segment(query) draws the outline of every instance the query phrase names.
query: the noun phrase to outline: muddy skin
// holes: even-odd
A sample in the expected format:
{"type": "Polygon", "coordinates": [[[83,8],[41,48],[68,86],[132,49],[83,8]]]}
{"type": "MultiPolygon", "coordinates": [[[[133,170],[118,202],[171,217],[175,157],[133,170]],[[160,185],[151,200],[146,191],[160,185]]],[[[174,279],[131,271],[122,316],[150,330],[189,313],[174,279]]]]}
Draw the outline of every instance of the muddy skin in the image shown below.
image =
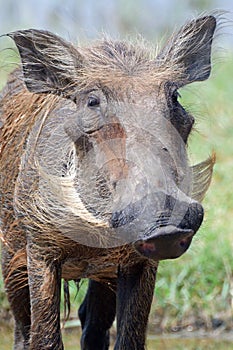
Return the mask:
{"type": "Polygon", "coordinates": [[[0,108],[0,217],[2,245],[2,267],[6,291],[15,320],[14,350],[62,350],[63,346],[60,328],[60,302],[61,278],[68,280],[86,278],[90,279],[88,291],[79,312],[82,327],[81,350],[107,350],[109,346],[109,330],[116,316],[117,322],[117,337],[114,350],[145,350],[146,331],[159,260],[178,258],[187,250],[203,219],[203,209],[201,203],[210,183],[214,160],[210,158],[190,168],[187,157],[187,141],[195,119],[179,103],[178,89],[190,83],[205,80],[209,77],[211,68],[211,48],[217,20],[212,14],[189,22],[170,38],[162,50],[156,55],[144,44],[102,40],[88,47],[77,47],[49,32],[32,29],[8,33],[18,48],[22,65],[9,76],[8,82],[1,95],[0,108]]]}

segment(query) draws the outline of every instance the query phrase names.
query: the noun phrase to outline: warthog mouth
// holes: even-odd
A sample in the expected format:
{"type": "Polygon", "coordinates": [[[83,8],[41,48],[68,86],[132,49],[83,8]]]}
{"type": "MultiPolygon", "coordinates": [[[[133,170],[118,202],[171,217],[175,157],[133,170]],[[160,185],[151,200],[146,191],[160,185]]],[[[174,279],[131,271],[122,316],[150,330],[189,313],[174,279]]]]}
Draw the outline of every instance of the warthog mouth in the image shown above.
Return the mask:
{"type": "Polygon", "coordinates": [[[154,230],[152,234],[148,237],[144,239],[137,240],[134,244],[134,246],[139,253],[148,258],[156,260],[173,259],[180,257],[189,247],[191,243],[193,237],[195,233],[192,229],[183,229],[170,225],[168,226],[159,228],[154,230]]]}

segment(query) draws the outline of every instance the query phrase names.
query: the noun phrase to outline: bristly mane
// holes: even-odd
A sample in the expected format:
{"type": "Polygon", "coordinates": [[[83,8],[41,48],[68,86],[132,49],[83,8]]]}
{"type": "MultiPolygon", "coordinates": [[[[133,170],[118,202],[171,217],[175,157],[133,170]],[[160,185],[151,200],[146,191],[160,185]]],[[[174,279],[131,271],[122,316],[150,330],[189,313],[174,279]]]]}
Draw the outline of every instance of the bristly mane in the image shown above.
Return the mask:
{"type": "MultiPolygon", "coordinates": [[[[207,24],[208,16],[205,21],[202,20],[202,24],[197,28],[195,21],[191,22],[189,28],[185,25],[177,32],[173,34],[159,54],[157,56],[158,48],[141,39],[133,41],[125,41],[113,40],[109,37],[105,37],[95,44],[91,46],[81,47],[78,46],[73,48],[83,57],[83,64],[77,70],[77,86],[80,90],[88,88],[93,85],[94,81],[104,85],[111,85],[112,89],[116,83],[123,84],[132,81],[136,85],[142,82],[146,85],[151,86],[165,80],[180,81],[179,85],[182,86],[183,73],[183,63],[185,55],[190,55],[190,49],[194,53],[205,48],[206,44],[205,39],[198,41],[193,40],[197,31],[201,31],[207,24]],[[186,51],[182,48],[185,47],[184,42],[188,44],[189,51],[186,51]]],[[[218,12],[217,17],[218,22],[222,21],[223,14],[218,12]]],[[[208,65],[202,69],[208,71],[210,66],[208,65]]]]}

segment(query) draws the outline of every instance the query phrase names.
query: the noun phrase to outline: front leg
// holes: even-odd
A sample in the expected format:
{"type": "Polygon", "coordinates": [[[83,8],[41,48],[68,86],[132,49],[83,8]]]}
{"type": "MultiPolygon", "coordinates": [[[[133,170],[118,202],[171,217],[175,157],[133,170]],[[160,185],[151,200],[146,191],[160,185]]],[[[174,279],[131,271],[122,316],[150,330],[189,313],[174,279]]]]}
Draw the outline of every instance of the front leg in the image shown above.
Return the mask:
{"type": "Polygon", "coordinates": [[[61,280],[61,266],[54,256],[55,252],[51,247],[50,254],[54,255],[53,259],[48,260],[46,257],[48,256],[48,247],[44,246],[43,249],[30,239],[27,246],[28,262],[28,272],[31,307],[31,333],[29,350],[62,350],[63,348],[60,329],[60,302],[61,280]]]}
{"type": "Polygon", "coordinates": [[[117,298],[117,341],[114,350],[145,350],[145,344],[146,332],[149,314],[153,297],[157,266],[149,261],[145,261],[129,268],[121,267],[119,269],[118,275],[117,298]]]}

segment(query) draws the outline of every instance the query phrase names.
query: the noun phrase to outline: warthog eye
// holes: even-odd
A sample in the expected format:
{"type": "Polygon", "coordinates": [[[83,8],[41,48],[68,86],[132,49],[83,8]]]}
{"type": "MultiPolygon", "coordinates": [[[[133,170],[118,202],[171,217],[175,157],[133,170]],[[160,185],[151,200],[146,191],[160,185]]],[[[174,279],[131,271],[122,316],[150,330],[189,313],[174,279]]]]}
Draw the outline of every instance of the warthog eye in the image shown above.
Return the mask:
{"type": "Polygon", "coordinates": [[[90,96],[89,95],[88,100],[87,106],[91,108],[96,107],[98,107],[100,104],[100,99],[98,97],[94,96],[90,96]]]}

